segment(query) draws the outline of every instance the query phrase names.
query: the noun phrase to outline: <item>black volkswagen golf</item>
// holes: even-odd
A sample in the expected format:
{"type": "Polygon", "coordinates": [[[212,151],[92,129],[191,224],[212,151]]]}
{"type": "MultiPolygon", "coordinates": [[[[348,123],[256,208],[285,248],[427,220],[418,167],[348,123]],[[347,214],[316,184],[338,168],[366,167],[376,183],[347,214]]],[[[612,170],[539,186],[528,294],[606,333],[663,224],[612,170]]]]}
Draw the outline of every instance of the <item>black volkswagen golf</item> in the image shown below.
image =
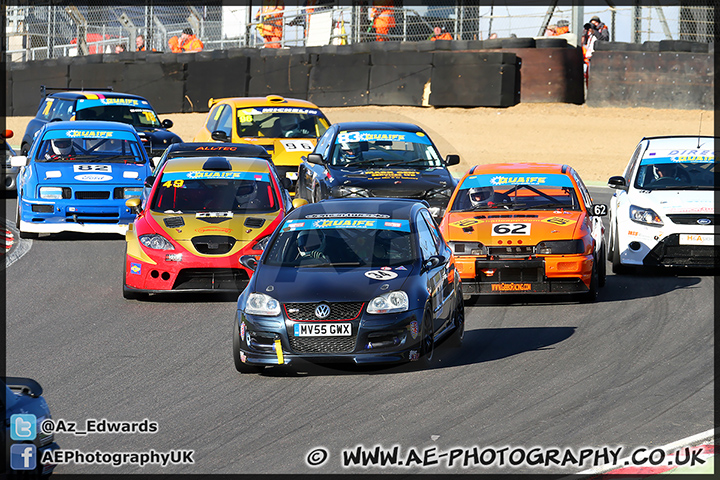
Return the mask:
{"type": "Polygon", "coordinates": [[[296,195],[311,202],[316,202],[328,198],[363,197],[383,197],[404,198],[427,201],[434,219],[441,219],[457,182],[448,170],[448,166],[459,164],[459,155],[452,154],[443,159],[428,135],[418,126],[405,123],[375,122],[346,122],[332,125],[319,140],[314,150],[299,166],[296,195]]]}
{"type": "Polygon", "coordinates": [[[259,260],[246,256],[240,260],[255,271],[247,287],[239,297],[233,335],[233,359],[238,372],[259,372],[264,366],[290,364],[297,359],[320,363],[347,362],[361,364],[419,361],[431,363],[436,343],[448,338],[459,346],[464,334],[464,311],[460,281],[453,256],[424,202],[384,198],[380,199],[333,199],[303,206],[293,211],[276,230],[259,260]]]}

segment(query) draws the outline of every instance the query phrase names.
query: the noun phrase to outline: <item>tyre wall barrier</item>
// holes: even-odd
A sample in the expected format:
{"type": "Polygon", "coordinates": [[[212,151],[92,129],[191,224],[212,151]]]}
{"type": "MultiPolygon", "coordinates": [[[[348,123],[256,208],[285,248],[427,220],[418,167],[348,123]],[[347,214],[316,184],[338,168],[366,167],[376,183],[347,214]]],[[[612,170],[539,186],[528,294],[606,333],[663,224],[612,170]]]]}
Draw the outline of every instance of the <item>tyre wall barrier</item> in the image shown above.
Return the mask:
{"type": "Polygon", "coordinates": [[[357,106],[368,105],[370,68],[370,54],[329,54],[325,55],[319,54],[313,58],[313,64],[310,73],[307,99],[320,107],[339,106],[357,106]]]}
{"type": "Polygon", "coordinates": [[[251,58],[249,68],[249,86],[247,96],[265,96],[273,94],[292,98],[307,99],[308,94],[310,73],[312,65],[311,60],[312,55],[305,53],[296,53],[296,54],[274,55],[276,56],[264,55],[251,58]]]}
{"type": "Polygon", "coordinates": [[[312,101],[320,106],[393,105],[421,105],[450,106],[509,106],[521,102],[542,102],[587,103],[591,106],[643,106],[659,108],[713,108],[713,45],[674,41],[646,42],[642,44],[615,42],[597,42],[586,98],[583,93],[582,56],[579,48],[563,47],[561,39],[536,39],[532,48],[528,39],[512,39],[404,42],[372,42],[342,46],[300,47],[279,50],[238,48],[194,53],[129,52],[6,64],[6,115],[34,115],[40,102],[40,86],[83,88],[87,89],[111,86],[117,91],[139,94],[149,99],[158,113],[206,112],[209,97],[280,95],[312,101]]]}
{"type": "Polygon", "coordinates": [[[589,71],[587,102],[588,106],[597,107],[638,107],[710,110],[714,108],[714,55],[697,53],[657,52],[644,52],[628,51],[622,52],[596,51],[592,58],[589,71]]]}
{"type": "Polygon", "coordinates": [[[425,87],[430,83],[432,74],[432,54],[428,52],[409,52],[391,51],[387,52],[371,52],[371,62],[369,84],[369,105],[390,105],[417,106],[422,104],[425,87]]]}
{"type": "Polygon", "coordinates": [[[435,106],[470,106],[507,107],[517,104],[519,100],[518,77],[519,64],[515,53],[497,52],[434,52],[433,57],[433,65],[429,104],[435,106]]]}

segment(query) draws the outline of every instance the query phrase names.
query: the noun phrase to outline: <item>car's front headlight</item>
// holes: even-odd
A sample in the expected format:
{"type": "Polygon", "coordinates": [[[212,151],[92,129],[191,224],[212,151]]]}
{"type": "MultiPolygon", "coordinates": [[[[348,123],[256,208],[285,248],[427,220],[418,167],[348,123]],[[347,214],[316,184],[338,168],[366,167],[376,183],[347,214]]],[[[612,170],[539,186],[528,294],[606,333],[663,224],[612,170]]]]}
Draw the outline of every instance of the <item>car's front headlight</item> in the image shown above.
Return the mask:
{"type": "Polygon", "coordinates": [[[139,237],[139,241],[146,247],[151,249],[162,250],[175,250],[171,242],[161,235],[157,234],[146,234],[139,237]]]}
{"type": "Polygon", "coordinates": [[[267,316],[277,316],[281,313],[279,301],[265,294],[259,293],[249,293],[245,306],[245,313],[254,315],[267,316]]]}
{"type": "Polygon", "coordinates": [[[584,243],[580,238],[575,240],[547,241],[542,241],[537,244],[535,252],[537,254],[544,255],[548,255],[552,254],[556,255],[563,254],[582,254],[585,250],[584,243]]]}
{"type": "Polygon", "coordinates": [[[634,205],[631,205],[629,211],[630,219],[635,222],[646,225],[657,226],[663,226],[663,223],[658,214],[651,209],[638,207],[634,205]]]}
{"type": "Polygon", "coordinates": [[[131,198],[140,197],[142,193],[143,188],[141,187],[125,187],[123,190],[123,199],[126,200],[131,198]]]}
{"type": "Polygon", "coordinates": [[[477,242],[460,242],[450,241],[449,244],[453,252],[456,256],[471,255],[475,256],[486,255],[488,254],[488,248],[481,243],[477,242]]]}
{"type": "Polygon", "coordinates": [[[364,188],[358,187],[346,186],[342,186],[337,188],[336,193],[337,191],[337,197],[370,197],[372,196],[368,190],[364,188]]]}
{"type": "Polygon", "coordinates": [[[39,193],[40,199],[47,199],[58,200],[63,198],[63,187],[40,187],[39,193]]]}
{"type": "Polygon", "coordinates": [[[264,251],[265,248],[270,238],[270,234],[258,240],[253,247],[253,250],[257,250],[264,251]]]}
{"type": "Polygon", "coordinates": [[[408,310],[409,303],[407,294],[403,291],[394,291],[379,296],[370,301],[367,308],[367,313],[372,314],[383,314],[401,312],[408,310]]]}

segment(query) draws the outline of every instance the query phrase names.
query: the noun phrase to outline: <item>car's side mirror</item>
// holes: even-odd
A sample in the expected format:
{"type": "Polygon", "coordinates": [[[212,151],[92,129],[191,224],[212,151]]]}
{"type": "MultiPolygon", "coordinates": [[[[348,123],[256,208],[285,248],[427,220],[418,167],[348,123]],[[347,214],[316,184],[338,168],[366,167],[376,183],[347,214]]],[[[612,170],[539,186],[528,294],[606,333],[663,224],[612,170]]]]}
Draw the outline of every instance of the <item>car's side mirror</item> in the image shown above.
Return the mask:
{"type": "Polygon", "coordinates": [[[307,161],[314,164],[323,165],[324,161],[322,155],[312,153],[307,156],[307,161]]]}
{"type": "Polygon", "coordinates": [[[293,208],[298,208],[302,206],[307,205],[309,202],[307,200],[300,198],[295,198],[292,200],[292,204],[293,208]]]}
{"type": "Polygon", "coordinates": [[[161,126],[166,129],[170,129],[174,124],[171,119],[165,119],[161,122],[161,126]]]}
{"type": "Polygon", "coordinates": [[[211,137],[213,140],[223,142],[229,142],[230,140],[227,134],[223,131],[218,130],[213,132],[212,131],[211,137]]]}
{"type": "Polygon", "coordinates": [[[622,176],[612,176],[608,181],[608,187],[616,189],[626,190],[627,192],[628,187],[624,177],[622,176]]]}
{"type": "Polygon", "coordinates": [[[446,156],[446,165],[448,166],[457,165],[460,163],[460,159],[459,155],[455,154],[450,154],[446,156]]]}
{"type": "Polygon", "coordinates": [[[591,207],[591,214],[594,216],[607,216],[608,212],[608,206],[605,204],[593,204],[591,207]]]}
{"type": "Polygon", "coordinates": [[[137,214],[140,213],[141,198],[136,197],[128,199],[125,203],[126,207],[130,208],[133,212],[137,214]]]}
{"type": "Polygon", "coordinates": [[[27,165],[28,161],[28,160],[27,156],[20,155],[18,156],[13,156],[10,158],[10,162],[12,167],[23,167],[27,165]]]}
{"type": "Polygon", "coordinates": [[[427,271],[447,262],[447,260],[444,256],[440,255],[433,255],[426,260],[423,265],[423,270],[427,271]]]}
{"type": "Polygon", "coordinates": [[[151,175],[146,178],[144,182],[144,186],[148,188],[152,188],[153,185],[156,178],[156,177],[151,175]]]}
{"type": "Polygon", "coordinates": [[[258,263],[257,259],[255,256],[251,255],[242,255],[239,259],[239,263],[249,269],[253,271],[255,271],[257,267],[258,263]]]}
{"type": "Polygon", "coordinates": [[[290,190],[288,189],[292,188],[292,180],[286,177],[284,177],[280,179],[280,183],[283,188],[287,190],[290,190]]]}

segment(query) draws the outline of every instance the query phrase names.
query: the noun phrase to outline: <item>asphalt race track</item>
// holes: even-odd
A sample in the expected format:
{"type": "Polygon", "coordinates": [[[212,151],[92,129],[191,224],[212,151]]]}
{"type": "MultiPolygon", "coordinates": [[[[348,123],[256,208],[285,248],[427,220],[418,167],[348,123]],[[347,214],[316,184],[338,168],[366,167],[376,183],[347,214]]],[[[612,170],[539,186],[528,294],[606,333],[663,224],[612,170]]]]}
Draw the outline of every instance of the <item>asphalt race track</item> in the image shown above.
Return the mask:
{"type": "MultiPolygon", "coordinates": [[[[637,447],[663,445],[712,428],[714,415],[714,279],[709,272],[688,271],[614,276],[610,272],[596,304],[584,305],[559,297],[528,303],[515,297],[466,305],[467,331],[463,348],[439,347],[433,368],[422,370],[406,366],[386,368],[273,367],[261,375],[239,375],[233,366],[231,340],[235,296],[174,295],[142,301],[124,301],[121,290],[124,238],[64,234],[33,240],[28,252],[7,268],[7,375],[35,378],[42,385],[54,418],[77,422],[81,430],[89,419],[158,422],[158,433],[55,434],[59,447],[87,452],[132,452],[193,450],[194,465],[158,466],[60,465],[55,473],[427,473],[575,473],[593,466],[485,466],[446,469],[447,457],[428,467],[342,467],[341,452],[345,449],[399,446],[402,458],[407,450],[434,451],[436,456],[455,448],[492,447],[563,449],[623,447],[621,458],[637,447]],[[324,464],[312,469],[305,461],[309,453],[320,446],[329,452],[324,464]]],[[[595,200],[607,203],[610,190],[595,187],[595,200]]],[[[14,218],[15,198],[5,198],[7,217],[14,218]]]]}

